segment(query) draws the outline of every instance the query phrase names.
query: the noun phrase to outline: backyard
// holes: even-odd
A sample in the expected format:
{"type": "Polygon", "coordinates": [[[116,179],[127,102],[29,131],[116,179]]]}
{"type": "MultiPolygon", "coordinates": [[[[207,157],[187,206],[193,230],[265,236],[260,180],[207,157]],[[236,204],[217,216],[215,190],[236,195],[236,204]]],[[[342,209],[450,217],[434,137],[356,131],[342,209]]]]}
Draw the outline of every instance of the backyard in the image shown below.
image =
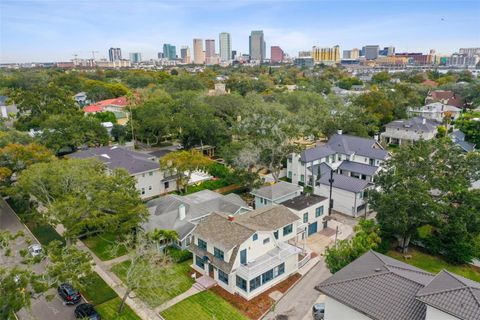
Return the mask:
{"type": "Polygon", "coordinates": [[[211,291],[203,291],[184,300],[161,312],[161,316],[168,320],[184,319],[207,320],[217,319],[228,320],[247,320],[248,318],[243,315],[229,303],[211,291]]]}
{"type": "MultiPolygon", "coordinates": [[[[176,296],[188,290],[193,285],[194,281],[190,276],[191,270],[190,265],[192,264],[192,260],[188,260],[180,263],[174,263],[172,266],[174,272],[168,276],[175,278],[177,284],[174,290],[166,290],[162,287],[148,288],[143,288],[136,291],[136,295],[151,307],[156,307],[176,296]]],[[[128,260],[113,266],[111,270],[123,281],[125,281],[127,269],[130,263],[128,260]]],[[[168,282],[168,278],[164,281],[168,282]]]]}
{"type": "Polygon", "coordinates": [[[405,259],[402,253],[394,250],[390,250],[387,255],[396,259],[412,265],[432,273],[437,273],[443,269],[444,269],[462,276],[466,278],[480,282],[480,268],[470,265],[454,265],[448,263],[440,257],[431,255],[414,248],[410,248],[408,254],[411,255],[411,259],[405,259]]]}

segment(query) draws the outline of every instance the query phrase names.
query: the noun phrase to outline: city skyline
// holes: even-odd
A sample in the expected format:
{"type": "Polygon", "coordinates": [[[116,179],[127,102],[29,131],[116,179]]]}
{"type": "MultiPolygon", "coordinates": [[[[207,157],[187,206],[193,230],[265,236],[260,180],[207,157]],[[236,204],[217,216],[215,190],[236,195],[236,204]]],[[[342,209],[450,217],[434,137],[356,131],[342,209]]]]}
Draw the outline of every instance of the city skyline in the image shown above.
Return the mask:
{"type": "MultiPolygon", "coordinates": [[[[165,43],[179,47],[187,45],[193,50],[192,43],[193,38],[208,39],[217,39],[221,32],[231,33],[231,49],[243,53],[249,53],[249,33],[254,30],[263,30],[267,49],[266,54],[269,59],[271,46],[279,46],[289,55],[296,56],[299,51],[310,50],[313,46],[332,47],[338,44],[341,50],[348,50],[368,45],[395,46],[398,52],[408,51],[427,52],[434,47],[439,53],[449,54],[457,51],[461,47],[476,47],[480,42],[480,33],[476,19],[480,11],[480,4],[474,1],[344,1],[340,3],[329,1],[281,1],[272,6],[272,1],[239,1],[235,3],[223,1],[186,1],[178,3],[167,1],[137,1],[134,6],[129,1],[117,1],[113,7],[111,0],[94,2],[89,0],[64,3],[53,1],[14,1],[6,0],[1,2],[0,59],[1,63],[39,61],[69,61],[76,55],[83,58],[91,58],[94,50],[97,58],[108,58],[109,47],[121,48],[123,52],[141,52],[144,59],[155,59],[165,43]],[[365,6],[365,2],[374,2],[375,6],[365,6]],[[80,2],[81,6],[74,5],[80,2]]],[[[215,51],[219,52],[218,43],[215,51]]]]}

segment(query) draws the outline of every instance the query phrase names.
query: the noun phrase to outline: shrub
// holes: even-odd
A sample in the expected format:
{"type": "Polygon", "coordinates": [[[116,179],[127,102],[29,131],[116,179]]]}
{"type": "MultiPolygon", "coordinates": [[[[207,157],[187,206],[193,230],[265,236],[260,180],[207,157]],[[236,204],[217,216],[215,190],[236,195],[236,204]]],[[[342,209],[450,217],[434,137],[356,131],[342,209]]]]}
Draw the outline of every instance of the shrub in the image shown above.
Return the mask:
{"type": "Polygon", "coordinates": [[[179,263],[192,259],[192,254],[190,251],[186,250],[182,250],[175,247],[167,247],[166,250],[167,254],[177,263],[179,263]]]}

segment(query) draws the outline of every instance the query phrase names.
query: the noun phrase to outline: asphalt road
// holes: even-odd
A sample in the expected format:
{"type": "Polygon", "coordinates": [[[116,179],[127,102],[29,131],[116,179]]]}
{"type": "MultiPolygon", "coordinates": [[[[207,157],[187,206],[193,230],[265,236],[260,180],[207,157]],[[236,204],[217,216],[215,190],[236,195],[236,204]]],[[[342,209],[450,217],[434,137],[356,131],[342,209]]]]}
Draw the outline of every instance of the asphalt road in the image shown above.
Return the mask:
{"type": "Polygon", "coordinates": [[[279,301],[275,308],[274,312],[271,312],[264,318],[268,320],[274,320],[278,316],[284,316],[279,318],[283,320],[301,320],[308,316],[311,312],[311,309],[313,305],[318,299],[321,293],[314,288],[318,284],[329,277],[331,274],[324,264],[324,258],[320,256],[320,262],[316,265],[279,301]],[[289,318],[285,318],[286,315],[289,318]]]}
{"type": "MultiPolygon", "coordinates": [[[[39,297],[31,299],[31,310],[22,309],[16,314],[20,320],[30,320],[34,319],[39,320],[66,320],[75,319],[74,314],[74,310],[75,306],[65,306],[63,302],[54,289],[49,292],[55,294],[54,298],[50,301],[48,301],[43,297],[39,297]]],[[[0,197],[0,230],[8,230],[14,233],[20,231],[22,231],[33,239],[33,243],[38,243],[25,227],[18,219],[14,212],[8,205],[4,199],[0,197]]],[[[21,262],[22,258],[19,254],[19,250],[29,247],[28,246],[24,238],[19,238],[10,246],[14,254],[10,257],[6,257],[0,254],[0,265],[5,266],[11,266],[13,265],[22,266],[21,262]]],[[[33,265],[33,270],[36,272],[42,272],[45,267],[45,263],[41,263],[33,265]]]]}

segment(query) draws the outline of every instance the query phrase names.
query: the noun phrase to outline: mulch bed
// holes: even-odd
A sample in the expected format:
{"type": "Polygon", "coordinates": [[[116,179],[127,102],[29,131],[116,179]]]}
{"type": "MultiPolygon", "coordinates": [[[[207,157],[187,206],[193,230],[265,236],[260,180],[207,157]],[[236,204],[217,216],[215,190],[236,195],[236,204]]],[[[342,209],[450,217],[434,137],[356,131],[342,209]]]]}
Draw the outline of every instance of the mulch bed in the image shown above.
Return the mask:
{"type": "Polygon", "coordinates": [[[218,285],[210,289],[209,290],[220,296],[231,304],[247,317],[256,320],[272,307],[275,301],[269,297],[269,294],[274,291],[279,291],[284,293],[295,283],[301,278],[300,274],[296,273],[283,281],[259,295],[249,301],[238,295],[231,294],[219,286],[218,285]]]}

